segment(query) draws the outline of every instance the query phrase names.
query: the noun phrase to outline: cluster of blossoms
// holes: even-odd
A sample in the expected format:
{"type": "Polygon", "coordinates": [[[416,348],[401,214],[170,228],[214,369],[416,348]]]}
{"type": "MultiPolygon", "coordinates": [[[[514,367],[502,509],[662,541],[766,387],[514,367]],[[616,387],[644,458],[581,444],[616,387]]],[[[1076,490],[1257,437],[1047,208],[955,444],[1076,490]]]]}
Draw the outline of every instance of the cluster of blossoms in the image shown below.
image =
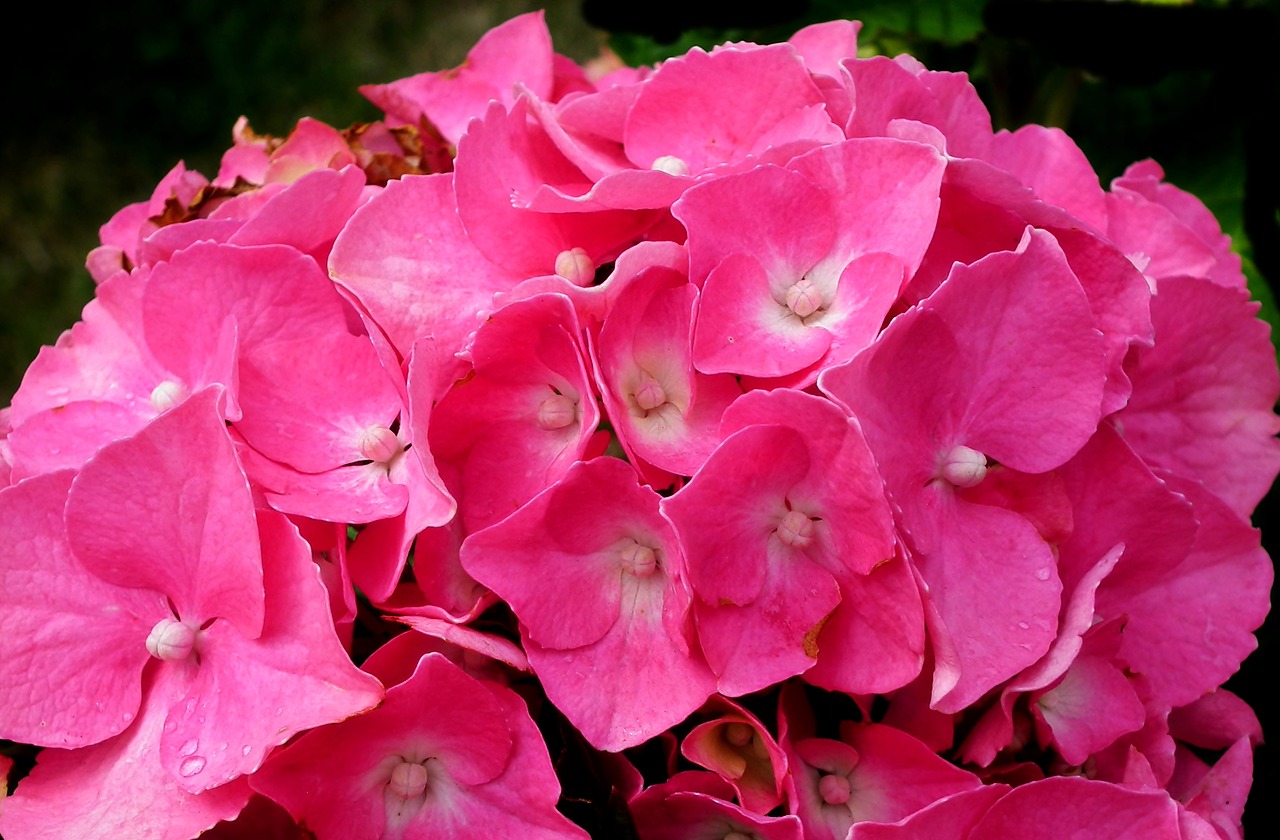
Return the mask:
{"type": "Polygon", "coordinates": [[[644,68],[582,67],[557,54],[537,13],[491,30],[459,68],[364,89],[387,119],[344,131],[304,119],[286,139],[258,136],[241,124],[214,180],[177,166],[150,199],[113,217],[87,263],[98,288],[81,321],[34,361],[0,426],[0,737],[45,748],[0,808],[4,838],[381,837],[587,837],[566,815],[548,738],[555,719],[593,750],[600,783],[642,839],[880,840],[1076,837],[1198,840],[1237,839],[1260,727],[1246,703],[1220,687],[1250,651],[1267,610],[1272,567],[1248,518],[1280,469],[1275,353],[1227,240],[1205,207],[1141,162],[1106,189],[1064,133],[1036,126],[999,134],[964,75],[929,71],[908,57],[856,59],[856,22],[816,25],[777,45],[732,43],[644,68]],[[383,616],[381,637],[359,626],[357,616],[383,616]]]}

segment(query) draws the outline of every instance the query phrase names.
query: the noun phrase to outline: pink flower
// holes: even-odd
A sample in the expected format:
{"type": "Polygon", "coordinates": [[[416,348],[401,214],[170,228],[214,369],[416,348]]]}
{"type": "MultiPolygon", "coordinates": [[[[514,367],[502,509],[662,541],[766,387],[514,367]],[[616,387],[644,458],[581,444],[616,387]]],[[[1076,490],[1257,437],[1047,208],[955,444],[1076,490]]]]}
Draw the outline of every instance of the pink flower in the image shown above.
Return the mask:
{"type": "Polygon", "coordinates": [[[254,788],[284,805],[296,819],[311,828],[321,840],[425,839],[445,836],[464,838],[508,836],[563,840],[588,836],[554,809],[560,789],[541,738],[520,696],[502,685],[470,677],[440,654],[424,655],[410,678],[388,689],[385,702],[377,710],[332,727],[315,730],[277,754],[252,780],[254,788]]]}

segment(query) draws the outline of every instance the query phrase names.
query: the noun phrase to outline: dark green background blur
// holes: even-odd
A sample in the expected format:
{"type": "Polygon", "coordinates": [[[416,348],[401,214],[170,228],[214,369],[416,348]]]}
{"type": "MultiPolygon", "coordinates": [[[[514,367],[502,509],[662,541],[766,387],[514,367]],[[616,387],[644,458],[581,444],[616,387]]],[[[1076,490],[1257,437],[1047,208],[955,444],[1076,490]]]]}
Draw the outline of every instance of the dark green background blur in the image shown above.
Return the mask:
{"type": "MultiPolygon", "coordinates": [[[[1174,183],[1196,192],[1211,206],[1245,255],[1255,296],[1268,300],[1267,281],[1280,282],[1278,147],[1270,123],[1280,106],[1275,63],[1280,30],[1273,0],[1197,0],[1191,3],[1066,0],[799,0],[746,10],[744,3],[650,0],[644,4],[569,0],[540,3],[511,0],[274,0],[268,3],[124,0],[73,14],[65,4],[26,7],[31,24],[7,23],[0,92],[0,406],[6,405],[36,351],[73,323],[93,290],[82,260],[97,243],[97,230],[120,206],[147,198],[157,181],[179,160],[212,177],[236,119],[245,114],[256,131],[283,135],[306,114],[340,127],[380,117],[355,87],[456,65],[482,32],[516,14],[544,6],[558,51],[582,61],[596,54],[610,30],[613,44],[627,59],[646,61],[729,38],[765,41],[782,39],[804,24],[842,16],[864,20],[863,50],[913,53],[932,69],[968,71],[1001,128],[1039,121],[1065,127],[1094,163],[1105,185],[1131,161],[1155,156],[1174,183]]],[[[1276,663],[1273,620],[1260,636],[1263,648],[1232,684],[1254,704],[1269,732],[1277,735],[1274,696],[1262,683],[1276,663]]],[[[1277,779],[1271,748],[1263,747],[1246,823],[1254,837],[1271,828],[1277,779]]],[[[1255,520],[1268,528],[1277,505],[1273,493],[1255,520]]],[[[1275,534],[1267,530],[1267,546],[1275,553],[1275,534]]]]}

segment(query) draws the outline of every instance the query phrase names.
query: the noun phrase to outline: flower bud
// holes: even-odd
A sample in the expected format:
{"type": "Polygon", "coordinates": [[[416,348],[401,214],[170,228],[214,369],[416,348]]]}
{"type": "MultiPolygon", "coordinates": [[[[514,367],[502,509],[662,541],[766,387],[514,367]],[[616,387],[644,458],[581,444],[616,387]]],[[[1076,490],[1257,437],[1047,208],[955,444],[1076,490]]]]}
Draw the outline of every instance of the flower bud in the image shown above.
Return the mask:
{"type": "Polygon", "coordinates": [[[395,433],[385,426],[373,425],[368,428],[361,434],[358,445],[361,455],[371,461],[378,463],[389,463],[401,450],[400,443],[395,433]]]}
{"type": "Polygon", "coordinates": [[[568,426],[577,421],[577,404],[567,396],[560,394],[554,394],[542,401],[538,406],[536,421],[539,428],[550,431],[568,426]]]}
{"type": "Polygon", "coordinates": [[[658,407],[667,402],[667,397],[660,383],[651,376],[647,376],[634,393],[636,403],[641,410],[648,411],[658,407]]]}
{"type": "Polygon", "coordinates": [[[823,302],[820,292],[815,285],[806,279],[801,279],[788,288],[785,294],[785,302],[788,308],[800,318],[805,318],[822,308],[823,302]]]}
{"type": "Polygon", "coordinates": [[[429,778],[427,770],[423,764],[404,761],[394,767],[388,786],[391,793],[403,799],[413,799],[419,797],[425,792],[429,778]]]}
{"type": "Polygon", "coordinates": [[[591,285],[594,280],[596,267],[584,249],[575,247],[561,252],[556,257],[554,268],[555,273],[569,282],[577,286],[584,287],[591,285]]]}
{"type": "Polygon", "coordinates": [[[186,660],[194,648],[196,639],[196,630],[188,625],[172,617],[167,617],[159,621],[151,630],[146,641],[146,648],[153,657],[166,661],[186,660]]]}
{"type": "Polygon", "coordinates": [[[651,165],[651,170],[664,172],[671,175],[678,176],[687,176],[689,172],[688,164],[682,159],[676,156],[670,155],[664,155],[655,159],[651,165]]]}
{"type": "Polygon", "coordinates": [[[987,459],[982,453],[963,445],[957,445],[943,458],[939,468],[939,476],[955,486],[965,488],[976,486],[984,479],[987,471],[987,459]]]}
{"type": "Polygon", "coordinates": [[[833,805],[840,805],[848,802],[851,796],[851,786],[847,777],[835,774],[822,776],[819,782],[819,792],[824,802],[833,805]]]}
{"type": "Polygon", "coordinates": [[[189,391],[183,384],[174,380],[165,380],[158,384],[151,393],[149,400],[152,407],[159,413],[169,410],[187,399],[189,391]]]}
{"type": "Polygon", "coordinates": [[[783,518],[776,531],[777,535],[784,545],[796,548],[804,548],[811,544],[815,535],[815,527],[812,519],[798,510],[789,510],[783,518]]]}

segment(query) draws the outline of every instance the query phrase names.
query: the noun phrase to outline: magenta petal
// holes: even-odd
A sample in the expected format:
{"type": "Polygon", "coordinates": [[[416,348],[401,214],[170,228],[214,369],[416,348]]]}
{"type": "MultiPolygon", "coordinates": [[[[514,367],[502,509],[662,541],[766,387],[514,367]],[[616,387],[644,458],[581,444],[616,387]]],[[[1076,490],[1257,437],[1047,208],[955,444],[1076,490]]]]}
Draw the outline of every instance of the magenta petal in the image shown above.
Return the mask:
{"type": "Polygon", "coordinates": [[[665,557],[674,542],[669,525],[658,515],[656,493],[638,484],[633,469],[615,459],[605,458],[574,464],[563,479],[500,523],[468,537],[461,549],[463,567],[509,603],[531,637],[542,646],[569,649],[597,642],[618,621],[624,587],[624,552],[645,548],[661,567],[680,563],[679,556],[665,557]],[[576,608],[565,611],[568,602],[576,608]]]}
{"type": "Polygon", "coordinates": [[[481,323],[481,311],[490,308],[494,293],[511,289],[521,278],[482,257],[466,235],[458,218],[453,193],[453,175],[410,176],[394,181],[354,214],[333,246],[328,269],[336,282],[351,291],[382,329],[402,356],[407,358],[415,340],[430,333],[449,354],[462,348],[466,339],[481,323]]]}
{"type": "Polygon", "coordinates": [[[1133,374],[1133,396],[1127,407],[1117,414],[1117,422],[1130,446],[1149,464],[1202,483],[1244,517],[1249,515],[1270,487],[1280,469],[1280,421],[1273,412],[1280,386],[1268,325],[1256,317],[1257,304],[1249,301],[1245,293],[1189,278],[1163,280],[1150,306],[1158,337],[1155,346],[1142,351],[1133,374]]]}
{"type": "Polygon", "coordinates": [[[913,533],[922,544],[919,568],[928,585],[927,596],[936,607],[959,660],[959,682],[949,688],[936,680],[932,707],[945,712],[959,711],[1043,656],[1056,636],[1062,588],[1052,551],[1022,516],[997,508],[972,504],[952,497],[945,489],[930,495],[925,503],[930,509],[913,533]]]}
{"type": "Polygon", "coordinates": [[[0,492],[0,539],[7,548],[0,576],[0,737],[44,746],[77,747],[99,742],[126,729],[139,711],[143,670],[150,657],[144,643],[154,623],[169,614],[162,595],[112,585],[87,572],[67,547],[62,514],[73,473],[61,472],[34,478],[0,492]]]}
{"type": "Polygon", "coordinates": [[[831,333],[821,327],[809,325],[780,300],[785,287],[776,291],[774,280],[754,255],[734,253],[720,262],[705,281],[694,333],[694,363],[702,373],[731,373],[762,377],[774,377],[794,373],[820,360],[833,342],[831,333]]]}
{"type": "Polygon", "coordinates": [[[161,666],[148,671],[142,712],[127,730],[111,740],[78,750],[43,750],[33,773],[21,782],[13,795],[5,799],[0,814],[0,832],[10,838],[113,840],[126,836],[138,840],[176,840],[193,837],[222,820],[235,818],[252,795],[244,779],[197,795],[182,790],[160,763],[158,755],[166,709],[182,695],[187,682],[178,670],[161,666]]]}
{"type": "Polygon", "coordinates": [[[841,138],[824,109],[822,96],[793,50],[788,45],[778,44],[763,47],[742,45],[721,46],[709,54],[696,47],[687,54],[664,62],[649,80],[628,115],[625,132],[626,155],[638,166],[647,170],[660,156],[678,156],[693,174],[797,141],[832,142],[841,138]],[[725,90],[737,91],[734,97],[723,96],[725,90]],[[753,79],[753,84],[743,87],[742,79],[753,79]]]}
{"type": "Polygon", "coordinates": [[[586,836],[554,810],[560,792],[546,750],[522,700],[507,688],[472,678],[439,654],[424,655],[410,679],[389,689],[384,704],[370,713],[309,733],[279,753],[252,778],[254,787],[285,806],[294,817],[325,836],[364,840],[391,837],[420,840],[437,837],[478,837],[581,838],[586,836]],[[395,767],[408,762],[428,771],[420,775],[422,789],[394,788],[395,767]]]}
{"type": "Polygon", "coordinates": [[[218,407],[222,389],[205,389],[157,419],[135,436],[104,447],[78,474],[67,502],[67,531],[71,548],[86,567],[103,579],[120,585],[153,590],[169,597],[183,620],[199,623],[216,616],[230,621],[250,638],[259,635],[263,619],[262,571],[252,499],[218,407]]]}
{"type": "Polygon", "coordinates": [[[1017,787],[993,805],[969,836],[970,840],[1005,840],[1016,837],[1026,840],[1059,840],[1064,837],[1086,837],[1090,840],[1175,840],[1180,837],[1176,805],[1164,791],[1138,791],[1080,777],[1053,777],[1017,787]]]}
{"type": "Polygon", "coordinates": [[[299,731],[344,719],[374,707],[383,696],[378,681],[355,668],[338,641],[325,593],[308,547],[291,524],[279,514],[264,512],[260,516],[267,589],[266,621],[258,638],[247,638],[233,625],[217,620],[202,633],[200,667],[187,696],[170,710],[161,744],[161,760],[186,791],[199,792],[256,771],[271,748],[283,743],[299,731]]]}

